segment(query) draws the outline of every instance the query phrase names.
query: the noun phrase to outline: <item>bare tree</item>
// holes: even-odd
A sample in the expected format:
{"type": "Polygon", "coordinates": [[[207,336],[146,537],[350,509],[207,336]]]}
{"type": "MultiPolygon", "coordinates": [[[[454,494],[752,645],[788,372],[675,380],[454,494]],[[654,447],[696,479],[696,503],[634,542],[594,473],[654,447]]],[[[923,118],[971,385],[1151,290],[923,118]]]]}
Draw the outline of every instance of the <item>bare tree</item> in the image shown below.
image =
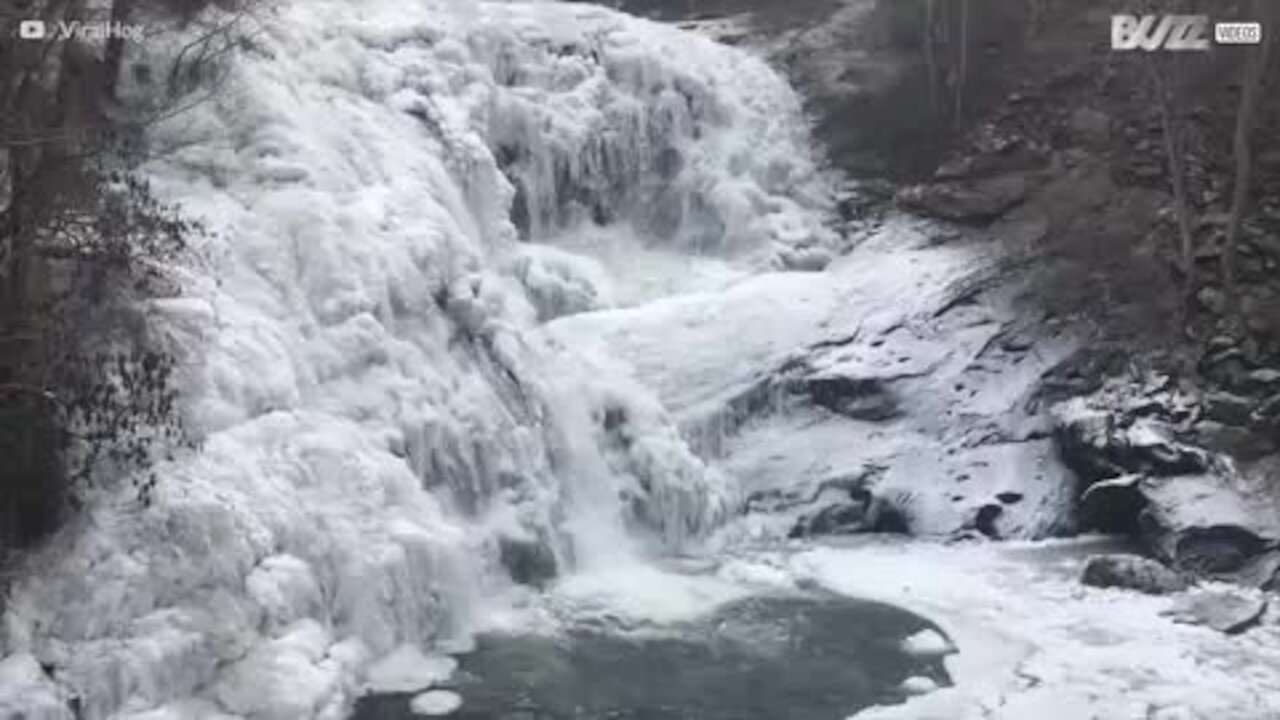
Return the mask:
{"type": "Polygon", "coordinates": [[[1194,212],[1187,188],[1187,127],[1180,108],[1180,100],[1174,78],[1178,77],[1176,64],[1178,60],[1176,56],[1158,58],[1153,56],[1149,68],[1159,114],[1171,188],[1173,193],[1179,238],[1178,249],[1179,262],[1184,281],[1183,304],[1187,303],[1197,288],[1197,270],[1195,260],[1194,212]]]}
{"type": "Polygon", "coordinates": [[[1237,114],[1233,143],[1235,170],[1233,196],[1221,260],[1224,287],[1230,308],[1238,309],[1238,248],[1244,216],[1248,212],[1252,187],[1253,166],[1254,162],[1251,139],[1256,123],[1258,111],[1258,101],[1270,63],[1276,14],[1271,0],[1256,0],[1253,4],[1254,16],[1264,21],[1264,36],[1261,44],[1247,55],[1242,65],[1241,96],[1237,114]]]}
{"type": "Polygon", "coordinates": [[[958,128],[962,122],[965,90],[968,83],[969,66],[970,24],[970,0],[960,0],[959,17],[959,37],[958,48],[957,77],[954,100],[954,120],[958,128]]]}
{"type": "MultiPolygon", "coordinates": [[[[154,198],[146,182],[130,171],[140,160],[136,139],[146,126],[188,108],[208,95],[191,91],[192,78],[208,78],[207,68],[233,45],[234,18],[212,21],[174,60],[159,97],[128,108],[117,92],[129,51],[120,36],[102,44],[53,33],[41,41],[0,36],[0,458],[0,552],[47,533],[75,503],[77,487],[131,475],[140,479],[140,498],[146,503],[154,478],[141,473],[156,450],[180,442],[181,428],[175,421],[172,359],[149,341],[136,301],[169,292],[160,269],[183,254],[187,237],[200,229],[154,198]]],[[[35,0],[23,12],[23,17],[47,22],[110,20],[128,23],[145,3],[151,17],[189,21],[210,0],[116,0],[112,4],[79,0],[35,0]]]]}
{"type": "Polygon", "coordinates": [[[923,42],[923,47],[929,84],[930,109],[933,113],[938,113],[938,96],[937,79],[938,71],[935,46],[936,24],[935,0],[924,0],[924,25],[922,34],[923,42]]]}

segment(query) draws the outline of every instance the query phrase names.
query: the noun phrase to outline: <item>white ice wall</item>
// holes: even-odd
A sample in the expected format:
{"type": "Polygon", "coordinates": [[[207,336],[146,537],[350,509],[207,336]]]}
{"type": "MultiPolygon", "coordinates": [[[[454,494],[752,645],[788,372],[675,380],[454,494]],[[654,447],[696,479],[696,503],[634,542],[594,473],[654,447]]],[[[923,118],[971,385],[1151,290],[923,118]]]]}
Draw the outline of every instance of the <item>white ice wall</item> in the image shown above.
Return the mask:
{"type": "Polygon", "coordinates": [[[732,502],[722,480],[689,453],[658,403],[620,374],[530,339],[535,313],[517,281],[502,273],[519,242],[509,215],[515,194],[494,153],[511,148],[525,160],[510,167],[541,216],[566,215],[538,225],[536,236],[577,220],[574,198],[601,199],[616,186],[618,218],[642,223],[678,205],[681,221],[661,234],[676,246],[739,253],[821,241],[820,212],[827,200],[805,145],[805,127],[791,91],[758,61],[701,39],[580,4],[300,0],[258,11],[217,96],[154,131],[157,159],[147,168],[161,194],[209,223],[198,260],[179,270],[184,295],[154,303],[155,325],[182,357],[191,425],[202,447],[162,468],[155,502],[142,509],[129,492],[105,498],[34,560],[5,609],[2,649],[13,680],[0,689],[0,715],[68,717],[75,705],[89,718],[161,708],[167,716],[338,717],[350,701],[363,666],[402,643],[428,643],[464,633],[506,581],[494,557],[499,536],[550,545],[563,563],[605,559],[647,536],[668,547],[694,539],[723,516],[732,502]],[[680,154],[679,172],[653,164],[680,154]],[[53,682],[33,670],[33,658],[53,672],[53,682]]]}

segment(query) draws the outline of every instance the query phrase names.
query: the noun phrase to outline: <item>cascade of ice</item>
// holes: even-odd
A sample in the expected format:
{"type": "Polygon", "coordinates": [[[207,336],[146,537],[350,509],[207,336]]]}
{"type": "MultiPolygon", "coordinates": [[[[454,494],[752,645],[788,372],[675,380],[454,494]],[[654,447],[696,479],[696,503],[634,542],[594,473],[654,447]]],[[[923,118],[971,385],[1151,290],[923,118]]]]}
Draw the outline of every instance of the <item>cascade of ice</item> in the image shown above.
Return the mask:
{"type": "Polygon", "coordinates": [[[534,579],[558,565],[606,560],[636,543],[684,544],[718,523],[733,503],[724,481],[691,453],[656,400],[603,359],[578,358],[531,334],[547,276],[509,262],[521,252],[517,223],[537,239],[580,220],[630,221],[682,248],[740,253],[815,242],[826,195],[814,176],[796,98],[761,62],[698,38],[589,6],[506,2],[299,0],[265,12],[229,62],[227,82],[215,97],[155,130],[151,174],[159,190],[212,228],[201,262],[179,270],[184,295],[155,302],[151,313],[184,363],[191,424],[201,448],[161,468],[162,481],[151,506],[141,509],[127,492],[98,498],[89,514],[34,560],[5,609],[1,651],[8,656],[0,715],[94,718],[161,709],[161,716],[339,717],[350,704],[365,665],[402,644],[428,644],[463,635],[515,576],[534,579]]]}
{"type": "Polygon", "coordinates": [[[590,7],[573,11],[573,22],[547,23],[540,7],[502,7],[510,20],[501,31],[476,33],[469,45],[487,63],[494,85],[486,112],[491,143],[502,166],[514,183],[513,218],[529,237],[541,239],[582,221],[606,224],[625,220],[654,241],[686,252],[731,255],[817,243],[826,238],[819,211],[829,202],[825,186],[818,180],[796,97],[784,80],[754,60],[698,37],[681,34],[661,26],[628,22],[590,7]]]}

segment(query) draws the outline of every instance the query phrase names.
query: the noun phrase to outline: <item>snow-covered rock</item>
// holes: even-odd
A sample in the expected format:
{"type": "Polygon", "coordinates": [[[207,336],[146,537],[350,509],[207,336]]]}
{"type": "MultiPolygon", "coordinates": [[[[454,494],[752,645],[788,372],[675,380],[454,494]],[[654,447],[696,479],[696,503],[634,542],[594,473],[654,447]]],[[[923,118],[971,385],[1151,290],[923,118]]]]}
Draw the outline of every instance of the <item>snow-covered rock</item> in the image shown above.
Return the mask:
{"type": "Polygon", "coordinates": [[[957,652],[952,642],[935,629],[925,629],[910,636],[903,641],[902,648],[907,654],[923,657],[931,657],[942,656],[957,652]]]}
{"type": "Polygon", "coordinates": [[[936,691],[939,687],[936,681],[930,678],[921,676],[913,676],[908,678],[901,683],[901,690],[909,695],[921,695],[936,691]]]}
{"type": "Polygon", "coordinates": [[[1180,598],[1167,613],[1178,622],[1203,625],[1227,634],[1240,633],[1259,623],[1268,607],[1268,599],[1257,592],[1249,593],[1245,591],[1219,591],[1195,592],[1180,598]]]}
{"type": "Polygon", "coordinates": [[[1143,381],[1115,379],[1093,394],[1072,398],[1054,408],[1056,434],[1066,462],[1076,472],[1081,486],[1081,518],[1087,527],[1132,535],[1141,540],[1153,555],[1179,570],[1215,576],[1240,572],[1280,541],[1280,513],[1274,493],[1244,478],[1230,459],[1182,440],[1199,416],[1195,405],[1166,378],[1143,381]]]}
{"type": "Polygon", "coordinates": [[[1092,556],[1086,561],[1080,580],[1087,585],[1106,588],[1110,587],[1134,590],[1150,594],[1166,594],[1185,590],[1189,585],[1188,579],[1155,561],[1137,556],[1108,554],[1092,556]]]}

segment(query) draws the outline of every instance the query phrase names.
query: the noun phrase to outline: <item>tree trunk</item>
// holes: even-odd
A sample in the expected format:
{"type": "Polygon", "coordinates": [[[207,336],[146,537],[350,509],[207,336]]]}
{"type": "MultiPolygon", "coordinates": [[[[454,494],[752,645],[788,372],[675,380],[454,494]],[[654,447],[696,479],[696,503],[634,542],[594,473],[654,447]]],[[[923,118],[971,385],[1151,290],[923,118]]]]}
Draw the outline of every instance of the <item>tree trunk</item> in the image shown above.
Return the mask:
{"type": "MultiPolygon", "coordinates": [[[[1230,308],[1234,311],[1239,309],[1238,274],[1238,249],[1244,216],[1248,212],[1252,188],[1253,162],[1251,138],[1256,121],[1258,98],[1270,60],[1272,28],[1268,25],[1264,29],[1262,44],[1245,59],[1242,72],[1242,90],[1234,137],[1235,174],[1232,205],[1221,259],[1224,288],[1230,308]]],[[[1264,3],[1254,2],[1255,16],[1261,17],[1269,14],[1261,7],[1264,3]]]]}
{"type": "Polygon", "coordinates": [[[1174,198],[1180,240],[1179,253],[1184,278],[1183,301],[1184,305],[1189,302],[1197,288],[1197,272],[1195,258],[1194,226],[1191,207],[1186,185],[1185,150],[1183,139],[1183,126],[1176,110],[1176,100],[1172,95],[1173,91],[1157,59],[1153,58],[1151,67],[1154,86],[1158,94],[1158,108],[1161,121],[1165,152],[1168,159],[1170,180],[1174,198]]]}
{"type": "Polygon", "coordinates": [[[930,108],[936,116],[938,112],[937,72],[937,63],[935,55],[935,0],[924,0],[925,18],[923,36],[923,46],[928,76],[929,88],[930,108]]]}
{"type": "MultiPolygon", "coordinates": [[[[103,90],[109,98],[115,99],[122,68],[125,46],[125,39],[119,35],[113,35],[108,39],[104,56],[104,74],[105,86],[103,90]]],[[[115,0],[112,6],[111,19],[113,26],[117,23],[123,24],[128,22],[132,14],[134,0],[115,0]]]]}
{"type": "Polygon", "coordinates": [[[954,120],[958,128],[962,122],[964,97],[968,76],[969,34],[970,7],[969,0],[960,0],[959,37],[959,54],[955,95],[954,120]]]}

